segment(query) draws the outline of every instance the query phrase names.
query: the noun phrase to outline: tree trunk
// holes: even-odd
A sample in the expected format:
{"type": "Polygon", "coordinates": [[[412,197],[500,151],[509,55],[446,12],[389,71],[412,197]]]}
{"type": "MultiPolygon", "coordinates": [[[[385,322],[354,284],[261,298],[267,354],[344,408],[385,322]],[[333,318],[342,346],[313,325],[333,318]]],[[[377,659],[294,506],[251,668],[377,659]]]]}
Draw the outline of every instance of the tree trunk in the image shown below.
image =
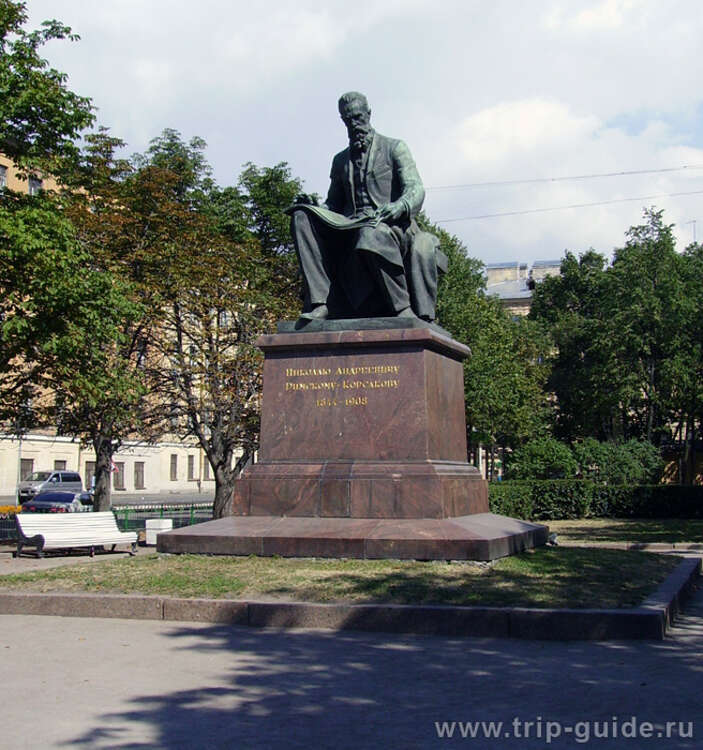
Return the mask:
{"type": "Polygon", "coordinates": [[[655,367],[652,361],[649,366],[649,389],[647,393],[647,441],[651,443],[652,439],[655,416],[654,416],[655,407],[653,400],[655,367]]]}
{"type": "Polygon", "coordinates": [[[95,481],[94,511],[109,511],[111,507],[111,494],[110,483],[113,449],[111,440],[103,435],[98,435],[93,440],[93,445],[96,456],[95,481]]]}
{"type": "Polygon", "coordinates": [[[234,489],[235,472],[230,469],[226,469],[219,467],[215,469],[215,494],[213,510],[213,518],[221,518],[231,514],[233,489],[234,489]]]}

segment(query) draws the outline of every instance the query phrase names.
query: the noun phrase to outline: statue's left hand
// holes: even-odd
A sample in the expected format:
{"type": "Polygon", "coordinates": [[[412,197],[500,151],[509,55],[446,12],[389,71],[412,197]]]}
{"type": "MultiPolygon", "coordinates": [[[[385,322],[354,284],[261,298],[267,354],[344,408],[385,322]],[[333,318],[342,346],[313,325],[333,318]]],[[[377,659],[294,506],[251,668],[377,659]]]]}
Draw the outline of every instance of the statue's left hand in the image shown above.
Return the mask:
{"type": "Polygon", "coordinates": [[[296,204],[317,206],[319,203],[315,195],[310,195],[305,193],[301,193],[296,196],[295,203],[296,204]]]}
{"type": "Polygon", "coordinates": [[[398,201],[396,202],[386,203],[378,208],[376,215],[381,221],[389,222],[390,221],[395,221],[401,218],[405,211],[405,206],[402,202],[398,201]]]}

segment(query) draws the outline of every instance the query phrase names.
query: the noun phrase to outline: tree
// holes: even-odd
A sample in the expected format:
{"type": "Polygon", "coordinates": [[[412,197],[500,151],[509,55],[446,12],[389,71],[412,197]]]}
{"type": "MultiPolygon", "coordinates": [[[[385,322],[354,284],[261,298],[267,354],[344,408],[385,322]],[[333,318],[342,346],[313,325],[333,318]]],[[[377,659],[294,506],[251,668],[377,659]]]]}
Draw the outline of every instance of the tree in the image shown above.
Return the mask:
{"type": "Polygon", "coordinates": [[[547,279],[535,290],[531,317],[542,325],[554,339],[553,367],[549,385],[556,397],[555,433],[571,442],[591,437],[616,442],[634,439],[659,446],[675,441],[685,454],[680,475],[689,482],[693,477],[691,454],[700,423],[701,403],[702,348],[699,325],[702,293],[700,249],[694,245],[681,255],[676,250],[672,227],[663,222],[663,212],[652,208],[644,211],[644,223],[628,229],[624,246],[615,250],[612,266],[607,267],[604,257],[591,250],[577,259],[567,252],[561,266],[561,276],[547,279]]]}
{"type": "Polygon", "coordinates": [[[616,250],[606,285],[608,313],[605,330],[612,347],[627,407],[623,414],[627,436],[638,437],[659,444],[667,433],[678,381],[682,374],[678,355],[686,329],[686,309],[690,301],[687,297],[684,282],[683,259],[676,251],[672,225],[663,224],[663,212],[649,209],[644,212],[645,224],[628,229],[626,246],[616,250]]]}
{"type": "Polygon", "coordinates": [[[238,181],[238,187],[248,213],[248,233],[257,239],[263,256],[270,260],[270,273],[268,281],[272,291],[287,297],[291,293],[298,301],[297,305],[299,309],[303,298],[302,281],[290,228],[290,217],[284,210],[291,206],[302,190],[303,182],[292,175],[290,168],[284,161],[272,167],[258,167],[251,163],[246,163],[238,181]]]}
{"type": "Polygon", "coordinates": [[[174,131],[168,131],[159,139],[155,139],[145,157],[138,159],[139,172],[160,172],[170,175],[176,187],[170,198],[185,212],[189,228],[187,242],[178,241],[160,277],[169,281],[159,283],[163,318],[154,341],[159,353],[158,393],[183,437],[194,436],[207,457],[215,478],[215,517],[226,514],[233,491],[233,482],[258,448],[260,399],[263,357],[254,343],[260,334],[274,329],[276,320],[291,316],[297,308],[294,269],[285,262],[290,254],[287,216],[283,212],[299,190],[299,182],[291,179],[285,165],[262,171],[249,164],[237,188],[220,188],[209,179],[210,171],[203,154],[204,142],[193,139],[186,145],[174,131]],[[261,182],[272,192],[266,194],[261,182]],[[240,190],[251,190],[255,197],[240,190]]]}
{"type": "Polygon", "coordinates": [[[290,230],[290,217],[285,213],[285,209],[292,205],[302,189],[302,182],[292,176],[289,166],[283,162],[271,167],[258,167],[251,163],[246,163],[238,181],[238,185],[244,197],[250,214],[249,229],[257,238],[265,255],[295,255],[290,230]]]}
{"type": "Polygon", "coordinates": [[[695,242],[686,249],[682,256],[684,289],[683,302],[684,321],[680,332],[679,343],[671,364],[672,370],[678,373],[675,383],[673,424],[672,437],[680,452],[679,481],[692,484],[696,479],[696,447],[701,438],[703,427],[703,329],[700,324],[703,319],[703,247],[695,242]]]}
{"type": "MultiPolygon", "coordinates": [[[[46,192],[31,196],[4,191],[0,205],[0,413],[22,430],[36,423],[57,424],[59,429],[71,435],[98,397],[103,398],[106,375],[113,374],[111,355],[124,341],[126,322],[135,319],[139,311],[130,303],[124,282],[108,269],[95,267],[93,255],[65,211],[68,197],[46,192]],[[78,392],[85,397],[76,405],[73,398],[78,392]]],[[[56,21],[45,22],[40,30],[28,32],[22,28],[27,19],[25,3],[0,0],[0,149],[26,173],[41,169],[66,180],[76,167],[80,152],[74,140],[93,120],[90,101],[73,93],[66,86],[66,76],[54,69],[38,53],[48,40],[76,39],[69,28],[56,21]]]]}
{"type": "Polygon", "coordinates": [[[0,360],[0,418],[12,421],[31,404],[36,423],[53,423],[57,415],[55,397],[63,378],[87,378],[96,361],[85,355],[107,348],[117,333],[124,308],[121,285],[115,277],[90,269],[92,258],[81,244],[71,222],[64,214],[58,196],[52,195],[26,196],[7,192],[0,202],[0,360]]]}
{"type": "Polygon", "coordinates": [[[612,438],[617,431],[622,399],[617,363],[606,330],[606,321],[610,313],[606,285],[606,258],[592,249],[576,258],[573,253],[567,251],[561,263],[560,275],[545,278],[534,290],[529,318],[539,324],[553,341],[547,390],[555,394],[556,401],[553,419],[555,435],[569,441],[589,435],[600,438],[612,438]]]}
{"type": "Polygon", "coordinates": [[[71,92],[66,86],[66,75],[50,67],[48,62],[40,56],[40,48],[50,40],[78,39],[68,27],[55,20],[45,21],[40,29],[29,32],[23,28],[27,20],[26,3],[12,0],[0,0],[0,128],[0,149],[20,167],[28,169],[44,169],[56,175],[79,154],[74,140],[80,131],[93,121],[92,107],[89,99],[71,92]]]}
{"type": "MultiPolygon", "coordinates": [[[[93,279],[81,279],[77,273],[82,261],[70,225],[61,215],[61,207],[56,197],[44,193],[37,196],[19,195],[4,188],[0,205],[0,407],[0,417],[11,419],[23,403],[27,405],[37,394],[37,377],[70,342],[72,333],[80,324],[80,297],[90,292],[93,279]]],[[[65,75],[51,68],[38,52],[51,39],[75,39],[69,28],[56,21],[46,21],[40,30],[28,32],[23,27],[27,20],[26,3],[0,0],[0,150],[22,168],[62,167],[75,156],[74,138],[92,119],[90,101],[67,90],[65,75]]]]}
{"type": "Polygon", "coordinates": [[[232,243],[214,233],[206,240],[204,235],[192,257],[181,259],[172,285],[165,295],[164,319],[159,339],[164,367],[161,388],[162,397],[170,406],[171,414],[179,420],[183,437],[194,435],[207,457],[215,477],[215,517],[227,514],[235,480],[258,447],[260,398],[262,381],[262,355],[255,343],[259,335],[272,330],[277,319],[288,317],[296,302],[270,291],[268,263],[255,243],[245,245],[232,243]]]}
{"type": "Polygon", "coordinates": [[[513,320],[497,299],[486,297],[482,266],[477,260],[469,258],[464,247],[457,238],[432,225],[422,216],[422,225],[439,235],[442,250],[449,258],[448,272],[440,282],[438,294],[438,320],[457,340],[467,343],[473,352],[464,365],[467,436],[470,449],[475,453],[480,445],[488,447],[491,456],[489,474],[493,472],[495,446],[505,447],[516,445],[542,430],[545,418],[544,409],[545,395],[542,387],[546,376],[544,361],[548,343],[539,328],[524,320],[513,320]]]}
{"type": "Polygon", "coordinates": [[[181,204],[170,196],[179,189],[176,181],[162,170],[136,171],[128,161],[115,158],[115,151],[124,144],[103,130],[88,136],[70,191],[65,194],[66,214],[73,224],[89,272],[111,282],[111,296],[104,295],[104,304],[109,305],[115,325],[108,334],[96,339],[90,331],[75,343],[81,364],[71,370],[61,370],[53,388],[63,430],[92,445],[96,455],[95,484],[95,508],[101,510],[110,508],[110,470],[113,456],[125,439],[136,437],[148,441],[158,438],[168,428],[168,415],[156,395],[155,376],[159,363],[153,361],[154,339],[161,326],[163,302],[162,289],[170,283],[169,270],[175,259],[192,238],[191,218],[181,204]]]}

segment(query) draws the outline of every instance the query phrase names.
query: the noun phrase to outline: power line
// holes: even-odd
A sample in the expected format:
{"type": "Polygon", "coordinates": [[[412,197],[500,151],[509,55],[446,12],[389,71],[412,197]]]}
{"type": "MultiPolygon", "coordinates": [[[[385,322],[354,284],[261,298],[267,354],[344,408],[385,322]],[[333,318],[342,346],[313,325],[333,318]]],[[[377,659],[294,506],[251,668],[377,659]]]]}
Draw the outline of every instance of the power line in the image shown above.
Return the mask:
{"type": "Polygon", "coordinates": [[[435,223],[444,223],[502,217],[522,215],[545,212],[590,207],[637,201],[642,201],[662,198],[686,196],[703,194],[703,189],[698,191],[682,192],[615,199],[588,203],[574,204],[563,206],[546,207],[507,212],[502,212],[439,220],[435,223]]]}
{"type": "Polygon", "coordinates": [[[677,167],[642,170],[625,171],[556,177],[535,178],[514,180],[494,181],[427,187],[427,191],[454,190],[489,187],[557,182],[585,180],[599,178],[605,178],[636,175],[670,173],[679,171],[703,169],[703,165],[684,165],[677,167]]]}

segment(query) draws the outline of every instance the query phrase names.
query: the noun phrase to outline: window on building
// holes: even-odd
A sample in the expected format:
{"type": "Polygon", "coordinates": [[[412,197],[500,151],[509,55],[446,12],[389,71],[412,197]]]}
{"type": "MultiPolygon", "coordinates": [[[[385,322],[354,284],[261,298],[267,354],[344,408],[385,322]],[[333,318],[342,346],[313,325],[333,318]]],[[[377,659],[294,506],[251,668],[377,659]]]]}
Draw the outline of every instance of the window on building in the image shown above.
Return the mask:
{"type": "Polygon", "coordinates": [[[36,177],[30,176],[28,183],[28,189],[29,195],[35,195],[39,194],[42,188],[42,180],[36,177]]]}
{"type": "Polygon", "coordinates": [[[67,461],[65,460],[54,460],[54,470],[57,471],[65,471],[67,467],[67,461]]]}
{"type": "Polygon", "coordinates": [[[113,475],[113,488],[116,490],[125,490],[125,473],[124,469],[125,465],[124,462],[114,462],[115,469],[113,475]]]}
{"type": "Polygon", "coordinates": [[[188,481],[192,481],[196,479],[195,474],[195,455],[188,455],[188,481]]]}
{"type": "Polygon", "coordinates": [[[218,326],[221,328],[226,328],[230,327],[232,320],[231,313],[227,310],[218,310],[218,326]]]}
{"type": "Polygon", "coordinates": [[[147,346],[147,342],[146,338],[141,337],[137,342],[136,347],[136,367],[143,370],[146,364],[147,346]]]}
{"type": "Polygon", "coordinates": [[[0,188],[3,188],[7,186],[7,167],[0,164],[0,188]]]}
{"type": "Polygon", "coordinates": [[[85,485],[87,489],[94,487],[95,479],[96,462],[92,461],[85,461],[85,485]]]}
{"type": "Polygon", "coordinates": [[[144,489],[145,487],[144,479],[145,475],[144,468],[144,462],[135,462],[134,467],[134,489],[144,489]]]}
{"type": "Polygon", "coordinates": [[[21,458],[20,461],[20,478],[23,482],[33,471],[34,459],[21,458]]]}
{"type": "Polygon", "coordinates": [[[204,480],[212,480],[211,471],[211,467],[209,461],[207,458],[204,461],[203,474],[204,472],[204,480]]]}
{"type": "Polygon", "coordinates": [[[177,481],[177,468],[178,458],[177,454],[171,454],[170,459],[170,481],[177,481]]]}

